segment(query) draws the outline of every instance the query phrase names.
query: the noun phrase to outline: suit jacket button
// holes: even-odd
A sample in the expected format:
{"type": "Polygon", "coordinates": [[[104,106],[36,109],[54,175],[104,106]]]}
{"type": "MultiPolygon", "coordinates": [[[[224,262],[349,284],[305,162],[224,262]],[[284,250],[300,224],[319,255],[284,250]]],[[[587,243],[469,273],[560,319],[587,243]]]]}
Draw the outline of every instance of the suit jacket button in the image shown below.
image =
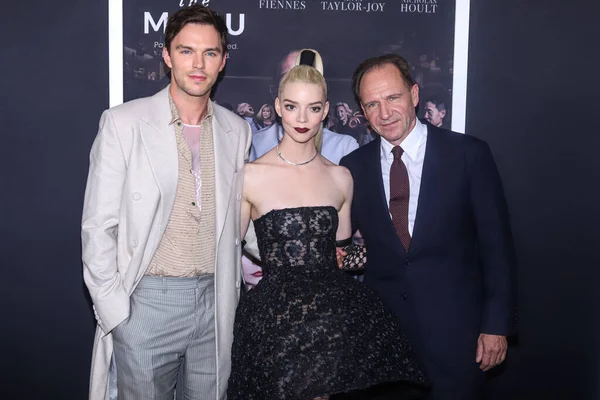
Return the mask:
{"type": "Polygon", "coordinates": [[[404,264],[407,266],[409,266],[411,263],[409,259],[408,258],[404,260],[404,264]]]}
{"type": "Polygon", "coordinates": [[[403,299],[401,300],[407,300],[408,296],[406,294],[402,294],[401,298],[403,299]]]}

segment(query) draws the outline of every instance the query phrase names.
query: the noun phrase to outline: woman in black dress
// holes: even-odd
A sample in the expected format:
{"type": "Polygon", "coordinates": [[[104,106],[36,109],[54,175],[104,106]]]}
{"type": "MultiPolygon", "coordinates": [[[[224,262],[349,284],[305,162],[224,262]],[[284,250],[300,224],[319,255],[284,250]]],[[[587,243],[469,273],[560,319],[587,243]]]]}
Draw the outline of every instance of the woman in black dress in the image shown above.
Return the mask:
{"type": "MultiPolygon", "coordinates": [[[[263,279],[241,299],[236,316],[232,354],[232,371],[229,382],[228,400],[318,399],[391,381],[401,381],[422,385],[427,382],[410,346],[405,339],[394,317],[371,290],[339,269],[336,259],[336,243],[344,246],[351,235],[350,210],[352,195],[352,179],[348,170],[330,162],[319,154],[322,132],[322,122],[327,114],[326,86],[319,54],[305,49],[298,57],[299,64],[283,76],[274,108],[282,120],[284,136],[275,148],[254,162],[246,165],[242,206],[242,234],[246,231],[250,217],[254,222],[263,268],[263,279]]],[[[348,254],[345,263],[358,260],[348,254]]]]}

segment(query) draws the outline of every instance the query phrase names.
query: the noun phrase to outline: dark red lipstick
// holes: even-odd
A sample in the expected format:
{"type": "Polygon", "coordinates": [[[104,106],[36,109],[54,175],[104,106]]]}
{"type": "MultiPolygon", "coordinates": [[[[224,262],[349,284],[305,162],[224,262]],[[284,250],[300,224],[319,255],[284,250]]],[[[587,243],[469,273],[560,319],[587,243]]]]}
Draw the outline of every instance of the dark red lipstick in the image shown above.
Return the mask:
{"type": "Polygon", "coordinates": [[[302,128],[297,127],[293,128],[298,132],[301,133],[305,133],[309,131],[309,129],[307,128],[302,128]]]}

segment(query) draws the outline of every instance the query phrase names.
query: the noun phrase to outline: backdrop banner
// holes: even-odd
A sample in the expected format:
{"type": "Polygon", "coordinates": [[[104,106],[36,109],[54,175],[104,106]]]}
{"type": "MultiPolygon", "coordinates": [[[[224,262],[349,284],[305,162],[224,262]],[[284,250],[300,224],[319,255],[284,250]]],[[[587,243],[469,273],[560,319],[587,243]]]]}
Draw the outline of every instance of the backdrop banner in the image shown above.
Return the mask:
{"type": "MultiPolygon", "coordinates": [[[[361,61],[375,55],[392,52],[402,55],[412,65],[412,74],[422,90],[418,115],[446,128],[451,128],[455,49],[455,27],[457,2],[445,0],[413,0],[377,1],[355,0],[331,1],[291,0],[198,0],[221,14],[225,18],[229,32],[228,58],[223,77],[213,93],[214,100],[244,117],[250,122],[255,131],[269,124],[271,109],[281,74],[289,69],[298,49],[313,48],[321,53],[324,63],[324,74],[328,83],[331,109],[326,125],[333,131],[354,136],[361,146],[372,140],[373,134],[365,125],[364,117],[354,98],[350,82],[352,74],[361,61]]],[[[151,95],[168,85],[169,76],[162,60],[164,33],[168,16],[181,7],[197,1],[191,0],[122,0],[123,44],[122,102],[151,95]]],[[[121,80],[111,77],[111,85],[121,85],[121,80]]],[[[459,73],[466,76],[466,66],[459,73]]],[[[466,48],[467,43],[456,44],[466,48]]]]}

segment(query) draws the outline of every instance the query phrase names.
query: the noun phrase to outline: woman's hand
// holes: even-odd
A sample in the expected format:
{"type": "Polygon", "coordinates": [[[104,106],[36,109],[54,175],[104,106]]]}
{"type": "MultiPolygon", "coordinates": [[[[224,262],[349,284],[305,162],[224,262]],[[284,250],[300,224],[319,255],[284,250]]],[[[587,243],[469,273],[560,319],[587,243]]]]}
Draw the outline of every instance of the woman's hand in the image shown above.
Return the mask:
{"type": "Polygon", "coordinates": [[[337,249],[336,247],[336,258],[338,266],[341,270],[342,267],[344,258],[347,254],[345,251],[338,247],[337,249]]]}

